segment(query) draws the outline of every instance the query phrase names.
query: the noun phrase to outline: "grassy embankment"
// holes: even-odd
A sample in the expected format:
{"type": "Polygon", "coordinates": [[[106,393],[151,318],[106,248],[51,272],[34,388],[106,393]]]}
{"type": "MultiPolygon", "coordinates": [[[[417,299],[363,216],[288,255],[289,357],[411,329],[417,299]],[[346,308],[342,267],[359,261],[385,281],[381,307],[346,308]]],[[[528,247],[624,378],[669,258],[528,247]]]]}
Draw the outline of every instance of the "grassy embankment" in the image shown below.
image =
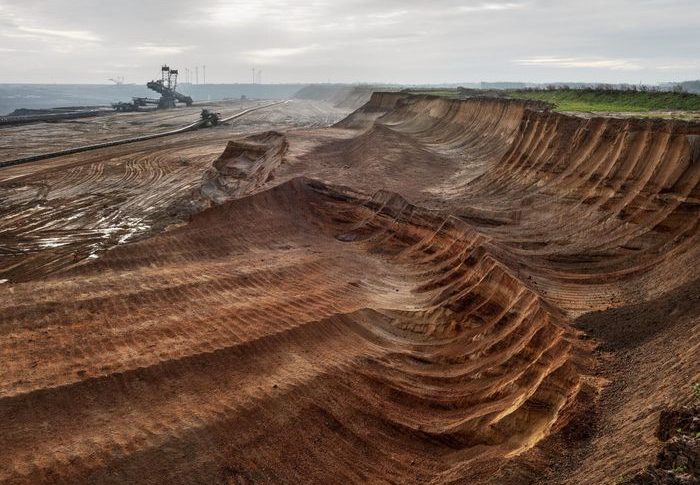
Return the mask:
{"type": "Polygon", "coordinates": [[[675,111],[700,112],[700,95],[689,93],[649,91],[586,89],[541,89],[497,90],[482,90],[437,89],[433,90],[411,90],[416,93],[459,98],[477,95],[481,95],[536,100],[552,103],[557,111],[594,112],[632,112],[639,113],[659,111],[675,111]]]}
{"type": "Polygon", "coordinates": [[[669,111],[673,110],[688,111],[700,111],[700,95],[687,93],[647,91],[635,91],[580,89],[560,89],[558,90],[519,90],[507,91],[511,97],[544,101],[554,104],[557,111],[623,112],[669,111]]]}

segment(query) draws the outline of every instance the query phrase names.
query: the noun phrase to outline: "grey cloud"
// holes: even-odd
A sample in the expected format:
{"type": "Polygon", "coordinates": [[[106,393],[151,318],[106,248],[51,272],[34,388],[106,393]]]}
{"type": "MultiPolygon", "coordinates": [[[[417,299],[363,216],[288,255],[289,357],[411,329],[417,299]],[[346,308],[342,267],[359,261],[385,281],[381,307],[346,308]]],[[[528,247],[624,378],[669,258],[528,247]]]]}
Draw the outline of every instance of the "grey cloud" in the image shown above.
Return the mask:
{"type": "Polygon", "coordinates": [[[416,83],[494,80],[552,81],[649,82],[700,78],[697,56],[700,45],[700,3],[695,0],[435,0],[428,2],[421,0],[196,0],[122,0],[118,2],[97,2],[90,0],[0,0],[0,58],[3,66],[0,82],[106,82],[106,76],[123,75],[128,81],[140,83],[155,76],[161,61],[182,68],[206,64],[209,82],[247,82],[252,64],[264,69],[267,82],[360,81],[416,83]]]}

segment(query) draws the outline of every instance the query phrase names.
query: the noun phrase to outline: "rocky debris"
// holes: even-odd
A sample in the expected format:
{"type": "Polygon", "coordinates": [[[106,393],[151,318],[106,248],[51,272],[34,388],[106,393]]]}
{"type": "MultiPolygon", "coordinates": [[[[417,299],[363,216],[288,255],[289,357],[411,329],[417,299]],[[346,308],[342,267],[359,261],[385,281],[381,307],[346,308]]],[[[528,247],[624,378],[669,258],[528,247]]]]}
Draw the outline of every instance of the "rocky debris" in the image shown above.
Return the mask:
{"type": "Polygon", "coordinates": [[[286,138],[283,134],[275,131],[270,131],[250,136],[242,140],[229,141],[226,148],[219,158],[214,161],[212,167],[204,175],[200,194],[206,199],[216,204],[220,204],[228,200],[250,194],[273,177],[272,173],[282,162],[288,146],[286,138]]]}
{"type": "Polygon", "coordinates": [[[658,454],[656,464],[648,466],[645,470],[623,483],[627,485],[695,485],[700,484],[700,404],[662,411],[656,433],[659,440],[666,442],[658,454]]]}
{"type": "Polygon", "coordinates": [[[203,174],[200,187],[195,189],[185,197],[176,200],[167,207],[166,212],[170,217],[184,220],[210,207],[220,205],[228,201],[249,195],[257,191],[266,183],[274,179],[274,171],[283,161],[288,148],[288,143],[285,135],[276,131],[267,131],[240,139],[228,141],[227,146],[222,153],[203,174]]]}

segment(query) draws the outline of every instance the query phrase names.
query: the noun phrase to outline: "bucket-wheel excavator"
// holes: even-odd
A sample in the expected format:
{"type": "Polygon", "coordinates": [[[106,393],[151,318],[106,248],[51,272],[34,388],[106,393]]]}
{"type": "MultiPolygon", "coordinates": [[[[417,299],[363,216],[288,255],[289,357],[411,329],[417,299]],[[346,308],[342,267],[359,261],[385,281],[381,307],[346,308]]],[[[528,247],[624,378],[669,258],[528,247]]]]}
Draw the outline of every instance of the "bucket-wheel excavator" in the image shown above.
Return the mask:
{"type": "Polygon", "coordinates": [[[134,97],[132,103],[120,102],[111,104],[116,111],[137,111],[140,107],[144,107],[148,105],[156,105],[158,109],[165,109],[174,108],[178,102],[191,106],[193,102],[192,98],[176,91],[177,85],[178,69],[171,69],[168,65],[163,65],[161,69],[161,79],[150,81],[146,84],[148,88],[160,94],[160,98],[134,97]]]}

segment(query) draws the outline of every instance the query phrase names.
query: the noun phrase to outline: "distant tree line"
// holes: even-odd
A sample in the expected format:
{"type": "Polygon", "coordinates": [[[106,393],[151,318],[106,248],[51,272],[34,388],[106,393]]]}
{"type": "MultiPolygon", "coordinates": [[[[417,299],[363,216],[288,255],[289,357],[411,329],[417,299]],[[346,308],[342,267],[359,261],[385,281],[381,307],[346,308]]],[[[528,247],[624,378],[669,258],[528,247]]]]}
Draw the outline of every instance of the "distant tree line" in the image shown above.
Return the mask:
{"type": "Polygon", "coordinates": [[[660,92],[670,92],[680,94],[690,94],[683,84],[679,84],[656,86],[652,86],[641,84],[616,84],[598,83],[600,84],[580,85],[576,85],[572,86],[568,84],[548,84],[543,87],[529,87],[522,89],[525,91],[540,91],[544,90],[549,91],[564,91],[571,90],[601,92],[641,92],[645,93],[660,92]]]}

